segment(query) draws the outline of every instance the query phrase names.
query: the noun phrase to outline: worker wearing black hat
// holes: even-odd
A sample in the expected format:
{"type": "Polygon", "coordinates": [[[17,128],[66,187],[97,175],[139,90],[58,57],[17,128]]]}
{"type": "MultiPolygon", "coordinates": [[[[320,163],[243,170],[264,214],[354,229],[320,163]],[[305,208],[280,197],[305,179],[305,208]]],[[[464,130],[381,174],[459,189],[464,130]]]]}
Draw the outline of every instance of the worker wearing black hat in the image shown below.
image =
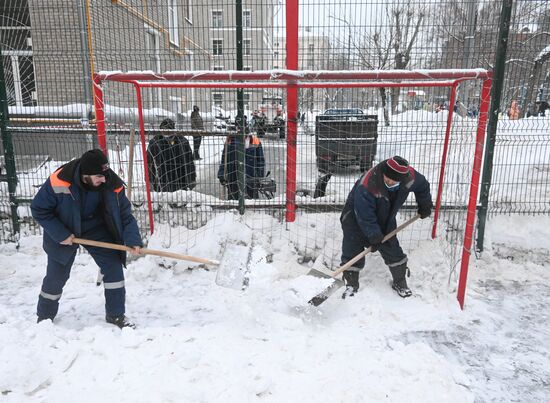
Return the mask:
{"type": "MultiPolygon", "coordinates": [[[[373,251],[378,250],[389,268],[393,278],[392,288],[403,298],[409,297],[412,293],[407,284],[406,275],[410,274],[407,264],[407,256],[403,251],[396,236],[382,243],[384,236],[396,228],[396,217],[397,213],[412,191],[415,195],[419,213],[422,218],[430,217],[432,202],[429,184],[425,177],[412,168],[404,158],[395,156],[382,162],[363,174],[353,187],[348,197],[340,219],[343,232],[343,238],[341,264],[345,263],[361,252],[367,247],[371,246],[373,251]]],[[[343,272],[343,278],[347,287],[342,298],[355,295],[359,288],[359,272],[364,267],[365,259],[358,260],[350,269],[343,272]]]]}
{"type": "MultiPolygon", "coordinates": [[[[134,254],[139,254],[142,242],[137,223],[131,212],[131,205],[125,195],[123,182],[109,167],[108,159],[101,150],[96,149],[85,152],[81,157],[64,165],[51,174],[33,199],[31,206],[32,216],[44,228],[43,247],[48,256],[47,270],[39,296],[37,309],[38,321],[55,318],[58,312],[59,302],[65,284],[69,277],[78,247],[73,241],[75,236],[91,240],[122,244],[131,247],[134,254]]],[[[125,316],[125,287],[123,269],[126,259],[125,252],[90,246],[84,246],[98,265],[103,276],[106,316],[106,321],[120,327],[134,327],[125,316]]]]}

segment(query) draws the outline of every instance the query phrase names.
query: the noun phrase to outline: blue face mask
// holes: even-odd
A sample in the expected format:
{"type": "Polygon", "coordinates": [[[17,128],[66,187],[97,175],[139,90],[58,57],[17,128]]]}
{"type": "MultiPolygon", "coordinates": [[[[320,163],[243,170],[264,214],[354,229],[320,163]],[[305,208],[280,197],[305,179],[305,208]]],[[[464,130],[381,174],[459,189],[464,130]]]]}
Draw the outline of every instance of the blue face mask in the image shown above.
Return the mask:
{"type": "Polygon", "coordinates": [[[393,192],[398,190],[400,186],[400,183],[398,182],[395,184],[391,186],[390,186],[384,182],[385,185],[388,190],[388,191],[393,192]]]}

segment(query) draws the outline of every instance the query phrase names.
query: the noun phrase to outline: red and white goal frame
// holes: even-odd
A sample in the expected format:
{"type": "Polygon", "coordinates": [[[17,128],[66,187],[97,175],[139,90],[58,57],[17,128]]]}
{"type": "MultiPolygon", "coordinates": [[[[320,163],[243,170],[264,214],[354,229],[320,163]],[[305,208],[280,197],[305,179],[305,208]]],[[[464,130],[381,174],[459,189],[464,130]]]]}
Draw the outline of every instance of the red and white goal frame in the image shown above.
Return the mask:
{"type": "Polygon", "coordinates": [[[457,88],[459,84],[469,80],[481,80],[482,84],[472,172],[469,192],[460,272],[458,285],[457,298],[463,309],[470,255],[472,246],[479,186],[492,81],[492,72],[481,69],[465,69],[461,70],[409,70],[361,71],[312,71],[290,70],[251,71],[184,71],[156,74],[149,72],[101,72],[94,75],[94,95],[98,141],[101,148],[107,153],[106,130],[104,116],[104,100],[102,82],[109,81],[127,83],[135,86],[147,196],[147,201],[151,232],[154,231],[153,214],[147,165],[146,145],[142,99],[142,90],[146,88],[274,88],[285,89],[287,94],[287,149],[285,217],[287,222],[294,222],[296,215],[296,175],[298,90],[309,88],[365,88],[396,87],[403,88],[446,87],[450,89],[449,108],[439,174],[439,181],[435,206],[432,238],[436,237],[445,173],[457,88]]]}

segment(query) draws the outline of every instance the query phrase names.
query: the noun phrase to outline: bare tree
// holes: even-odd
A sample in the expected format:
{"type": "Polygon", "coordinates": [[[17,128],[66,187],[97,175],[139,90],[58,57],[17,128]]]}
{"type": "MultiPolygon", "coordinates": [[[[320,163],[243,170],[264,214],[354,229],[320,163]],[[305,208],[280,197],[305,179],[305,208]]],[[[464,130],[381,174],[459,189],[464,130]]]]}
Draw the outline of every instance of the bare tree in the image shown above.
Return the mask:
{"type": "MultiPolygon", "coordinates": [[[[328,109],[332,105],[337,104],[343,106],[344,102],[344,93],[342,88],[326,88],[324,91],[325,104],[325,108],[328,109]]],[[[331,49],[331,53],[329,59],[329,69],[334,70],[343,70],[347,68],[349,64],[347,57],[341,50],[331,49]]]]}
{"type": "MultiPolygon", "coordinates": [[[[395,26],[395,37],[392,44],[395,69],[406,69],[411,59],[411,52],[417,40],[420,28],[425,16],[425,8],[409,1],[405,4],[392,5],[390,10],[392,19],[391,23],[395,26]]],[[[392,114],[396,113],[399,100],[400,88],[394,86],[391,91],[392,107],[392,114]]]]}
{"type": "MultiPolygon", "coordinates": [[[[391,69],[391,48],[394,28],[391,24],[389,27],[378,27],[372,32],[359,37],[358,41],[353,45],[356,49],[361,68],[373,70],[391,69]]],[[[387,105],[387,93],[385,87],[379,87],[378,89],[382,105],[384,120],[386,126],[390,126],[390,120],[387,105]]],[[[386,13],[389,11],[386,7],[386,13]]]]}
{"type": "MultiPolygon", "coordinates": [[[[411,54],[418,37],[420,28],[425,16],[425,8],[414,1],[410,0],[402,4],[387,4],[385,8],[385,20],[389,23],[384,26],[378,26],[372,31],[354,36],[353,46],[358,57],[360,66],[367,69],[407,69],[411,60],[411,54]]],[[[384,114],[385,125],[389,126],[390,122],[387,104],[388,96],[386,88],[381,86],[379,93],[384,114]]],[[[393,88],[391,92],[392,114],[396,113],[399,100],[400,88],[393,88]]]]}

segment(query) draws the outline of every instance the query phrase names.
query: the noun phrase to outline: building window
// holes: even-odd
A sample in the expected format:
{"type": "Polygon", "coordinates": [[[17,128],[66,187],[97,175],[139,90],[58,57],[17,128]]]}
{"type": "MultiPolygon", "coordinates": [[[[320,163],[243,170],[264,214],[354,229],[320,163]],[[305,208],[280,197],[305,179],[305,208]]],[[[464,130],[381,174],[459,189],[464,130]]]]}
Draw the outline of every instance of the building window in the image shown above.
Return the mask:
{"type": "MultiPolygon", "coordinates": [[[[146,27],[146,45],[149,69],[157,73],[161,71],[160,46],[160,33],[156,30],[147,26],[146,27]]],[[[154,107],[160,105],[161,101],[161,88],[155,88],[157,89],[151,88],[151,96],[154,107]]]]}
{"type": "Polygon", "coordinates": [[[243,10],[243,18],[242,25],[243,23],[243,28],[250,28],[251,26],[251,10],[243,10]]]}
{"type": "Polygon", "coordinates": [[[190,22],[192,21],[191,11],[190,0],[182,0],[182,6],[184,17],[185,18],[190,22]]]}
{"type": "Polygon", "coordinates": [[[221,10],[213,10],[212,13],[212,28],[223,28],[223,14],[221,10]]]}
{"type": "Polygon", "coordinates": [[[243,71],[250,71],[252,70],[251,66],[244,66],[243,69],[243,71]]]}
{"type": "Polygon", "coordinates": [[[212,100],[215,107],[217,107],[222,108],[223,104],[223,94],[221,93],[212,93],[212,100]]]}
{"type": "Polygon", "coordinates": [[[216,65],[218,66],[213,66],[212,70],[215,71],[220,71],[224,70],[224,66],[220,65],[216,65]]]}
{"type": "Polygon", "coordinates": [[[156,29],[148,28],[146,37],[147,37],[146,41],[147,57],[148,55],[149,64],[148,68],[155,72],[160,72],[161,68],[160,63],[160,54],[159,37],[159,33],[156,29]]]}
{"type": "Polygon", "coordinates": [[[7,90],[8,105],[23,106],[36,106],[36,92],[34,74],[34,68],[33,64],[32,51],[20,50],[3,50],[0,66],[4,66],[4,71],[6,80],[7,90]]]}
{"type": "Polygon", "coordinates": [[[178,25],[178,6],[177,4],[178,0],[169,0],[168,7],[168,21],[170,41],[173,45],[179,46],[178,25]]]}
{"type": "Polygon", "coordinates": [[[213,55],[222,55],[223,53],[223,40],[221,39],[213,39],[212,42],[213,55]]]}
{"type": "Polygon", "coordinates": [[[309,44],[308,47],[309,52],[312,53],[314,52],[314,44],[309,44]]]}
{"type": "Polygon", "coordinates": [[[279,67],[279,66],[275,64],[273,67],[274,69],[278,69],[279,67]]]}
{"type": "Polygon", "coordinates": [[[251,40],[249,39],[244,39],[243,42],[243,55],[246,56],[250,56],[251,54],[251,40]]]}

